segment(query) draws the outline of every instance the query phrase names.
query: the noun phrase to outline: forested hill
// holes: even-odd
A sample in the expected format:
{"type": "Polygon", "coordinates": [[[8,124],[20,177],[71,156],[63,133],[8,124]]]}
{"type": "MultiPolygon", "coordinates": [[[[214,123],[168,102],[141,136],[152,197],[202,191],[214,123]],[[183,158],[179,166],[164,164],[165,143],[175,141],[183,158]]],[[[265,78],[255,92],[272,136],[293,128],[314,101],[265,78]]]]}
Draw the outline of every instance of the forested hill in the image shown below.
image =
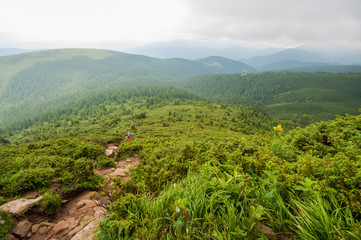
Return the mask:
{"type": "Polygon", "coordinates": [[[361,106],[361,74],[357,73],[334,74],[330,73],[277,72],[265,72],[267,73],[208,75],[198,76],[178,82],[178,86],[218,102],[239,105],[256,105],[264,107],[278,119],[289,120],[294,123],[293,126],[300,125],[305,125],[315,121],[333,119],[336,115],[353,114],[358,114],[358,110],[361,106]]]}
{"type": "Polygon", "coordinates": [[[117,84],[132,81],[135,79],[160,79],[164,80],[187,77],[194,75],[208,73],[235,73],[248,72],[253,69],[239,62],[238,66],[234,61],[218,63],[213,61],[214,65],[201,62],[182,59],[160,59],[105,50],[83,49],[63,49],[61,50],[53,50],[43,51],[4,57],[0,58],[0,97],[2,101],[17,101],[25,99],[31,96],[53,96],[55,90],[57,94],[82,91],[84,87],[87,89],[92,88],[96,89],[105,85],[117,84]]]}
{"type": "Polygon", "coordinates": [[[6,116],[13,115],[13,111],[27,111],[31,102],[31,108],[41,104],[44,108],[49,102],[72,96],[85,94],[107,88],[115,88],[144,83],[159,82],[201,74],[210,73],[241,73],[253,69],[242,63],[237,64],[233,61],[218,63],[213,59],[213,65],[202,62],[182,59],[160,59],[137,55],[127,54],[114,51],[89,49],[60,49],[34,52],[3,57],[0,58],[0,126],[6,116]]]}

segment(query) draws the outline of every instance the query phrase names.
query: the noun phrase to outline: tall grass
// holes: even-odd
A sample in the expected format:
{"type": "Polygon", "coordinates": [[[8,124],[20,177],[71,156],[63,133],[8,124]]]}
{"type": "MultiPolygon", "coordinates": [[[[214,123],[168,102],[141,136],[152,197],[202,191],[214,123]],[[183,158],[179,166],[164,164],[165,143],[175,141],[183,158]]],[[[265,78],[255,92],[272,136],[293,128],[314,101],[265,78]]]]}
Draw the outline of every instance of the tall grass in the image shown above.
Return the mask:
{"type": "Polygon", "coordinates": [[[136,197],[135,195],[129,194],[112,204],[113,208],[109,217],[101,223],[97,235],[98,239],[225,239],[295,239],[360,239],[361,229],[348,207],[341,206],[334,196],[325,196],[309,189],[304,190],[310,195],[302,194],[297,195],[287,188],[280,178],[278,171],[265,170],[261,178],[251,178],[245,174],[241,174],[236,172],[232,175],[209,165],[203,165],[198,172],[189,172],[186,178],[177,183],[172,184],[155,198],[151,198],[146,194],[136,197]],[[263,231],[260,225],[271,230],[267,232],[263,231]]]}
{"type": "Polygon", "coordinates": [[[333,195],[325,196],[321,196],[320,194],[316,194],[304,200],[302,200],[298,197],[294,195],[291,200],[292,212],[291,216],[294,227],[294,230],[300,238],[305,239],[361,239],[361,229],[359,223],[356,222],[349,207],[342,207],[333,195]]]}
{"type": "Polygon", "coordinates": [[[259,222],[264,214],[264,209],[262,206],[255,204],[252,198],[247,197],[253,190],[247,186],[244,177],[236,174],[233,176],[221,173],[212,167],[206,166],[198,173],[194,173],[190,172],[184,180],[171,186],[154,199],[150,199],[145,195],[135,199],[130,203],[123,205],[122,212],[125,208],[126,215],[115,220],[107,220],[101,223],[98,233],[98,239],[116,239],[106,237],[114,234],[109,231],[121,233],[115,238],[120,239],[134,238],[147,239],[240,239],[245,237],[250,238],[263,235],[255,228],[257,222],[259,222]],[[117,221],[117,229],[110,230],[117,221]],[[132,225],[127,225],[131,221],[132,225]]]}

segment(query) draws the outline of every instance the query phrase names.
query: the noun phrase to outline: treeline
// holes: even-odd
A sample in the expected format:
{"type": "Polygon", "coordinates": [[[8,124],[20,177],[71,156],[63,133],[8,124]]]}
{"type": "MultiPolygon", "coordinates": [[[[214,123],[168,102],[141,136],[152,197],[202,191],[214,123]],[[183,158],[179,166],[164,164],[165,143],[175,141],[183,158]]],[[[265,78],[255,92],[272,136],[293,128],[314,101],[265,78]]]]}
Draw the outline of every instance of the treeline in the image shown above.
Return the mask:
{"type": "MultiPolygon", "coordinates": [[[[343,101],[345,102],[359,100],[361,97],[359,93],[361,86],[361,74],[354,73],[342,74],[320,73],[308,73],[272,72],[265,73],[245,74],[227,74],[203,75],[190,78],[179,82],[178,85],[193,92],[213,99],[222,102],[231,104],[254,105],[264,106],[278,101],[276,96],[280,94],[301,89],[328,89],[337,90],[342,94],[338,95],[322,96],[328,98],[319,100],[332,101],[343,101]],[[347,93],[348,99],[343,99],[347,93]]],[[[290,100],[298,101],[297,96],[289,95],[290,100]]],[[[307,91],[304,96],[307,97],[307,91]]]]}
{"type": "Polygon", "coordinates": [[[53,103],[54,105],[50,106],[48,110],[41,112],[41,105],[39,109],[34,109],[34,114],[27,116],[27,112],[17,114],[18,119],[6,125],[0,130],[0,135],[7,132],[25,129],[36,123],[47,122],[51,122],[55,120],[58,120],[74,118],[82,111],[88,114],[101,111],[105,109],[105,105],[114,104],[118,104],[126,102],[127,99],[138,98],[140,97],[148,99],[148,105],[157,103],[166,100],[174,99],[187,100],[200,100],[201,98],[184,90],[178,89],[174,87],[164,85],[158,86],[141,85],[136,87],[127,87],[115,89],[106,89],[99,91],[94,91],[82,96],[73,96],[65,97],[59,100],[60,104],[53,103]],[[37,110],[40,113],[36,114],[37,110]]]}
{"type": "Polygon", "coordinates": [[[265,107],[276,119],[286,119],[292,121],[292,119],[302,118],[302,120],[291,123],[292,127],[300,126],[304,126],[315,121],[333,119],[336,115],[353,114],[357,114],[360,107],[361,97],[360,93],[361,85],[361,74],[357,73],[346,73],[342,74],[322,73],[280,72],[265,72],[267,73],[241,74],[205,75],[193,77],[189,79],[177,82],[177,85],[192,92],[208,98],[218,102],[236,105],[241,104],[245,106],[251,106],[255,105],[265,107]]]}

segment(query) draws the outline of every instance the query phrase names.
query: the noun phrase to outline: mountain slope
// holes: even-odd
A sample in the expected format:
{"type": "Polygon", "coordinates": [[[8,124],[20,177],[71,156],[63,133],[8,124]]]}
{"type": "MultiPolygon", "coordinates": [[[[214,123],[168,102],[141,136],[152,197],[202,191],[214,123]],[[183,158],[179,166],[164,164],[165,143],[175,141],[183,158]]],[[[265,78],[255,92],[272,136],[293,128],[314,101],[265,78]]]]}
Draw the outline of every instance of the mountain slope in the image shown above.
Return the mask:
{"type": "Polygon", "coordinates": [[[9,121],[15,116],[13,111],[23,113],[35,108],[42,109],[54,104],[59,104],[67,97],[87,94],[101,89],[118,88],[124,88],[124,86],[164,82],[172,79],[183,78],[206,73],[227,73],[244,72],[251,69],[241,63],[236,64],[230,60],[222,59],[222,67],[206,65],[201,62],[182,59],[160,59],[105,50],[85,49],[60,49],[35,52],[3,57],[0,58],[0,126],[3,121],[9,121]]]}
{"type": "Polygon", "coordinates": [[[251,72],[255,72],[256,70],[250,66],[241,62],[232,60],[226,58],[215,56],[211,56],[213,57],[209,57],[201,59],[196,60],[196,62],[202,63],[204,66],[213,67],[218,71],[221,73],[231,73],[229,72],[238,73],[251,72]]]}
{"type": "Polygon", "coordinates": [[[267,72],[269,73],[245,74],[215,75],[208,75],[198,76],[182,81],[178,82],[178,86],[208,98],[214,101],[239,105],[256,105],[264,107],[277,119],[290,120],[294,126],[307,124],[311,122],[328,119],[333,119],[336,115],[353,114],[357,114],[360,107],[361,97],[360,93],[361,85],[361,74],[353,73],[343,74],[321,73],[267,72]]]}
{"type": "Polygon", "coordinates": [[[312,52],[302,49],[294,48],[296,49],[287,49],[270,55],[264,56],[259,56],[251,58],[247,60],[244,60],[244,62],[260,70],[263,70],[263,66],[264,67],[271,64],[273,64],[278,62],[294,60],[292,61],[313,62],[327,62],[323,57],[316,53],[312,52]]]}

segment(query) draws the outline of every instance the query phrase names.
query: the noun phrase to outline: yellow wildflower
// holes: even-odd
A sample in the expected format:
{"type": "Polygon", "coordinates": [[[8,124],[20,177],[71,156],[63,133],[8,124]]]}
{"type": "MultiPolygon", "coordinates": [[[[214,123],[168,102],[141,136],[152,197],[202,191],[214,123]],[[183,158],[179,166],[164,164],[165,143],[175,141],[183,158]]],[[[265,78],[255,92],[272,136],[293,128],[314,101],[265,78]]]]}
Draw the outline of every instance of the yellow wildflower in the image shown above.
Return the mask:
{"type": "Polygon", "coordinates": [[[243,137],[240,139],[245,140],[245,138],[243,137]]]}
{"type": "Polygon", "coordinates": [[[274,131],[283,131],[283,129],[281,125],[277,125],[277,127],[273,127],[274,131]]]}

